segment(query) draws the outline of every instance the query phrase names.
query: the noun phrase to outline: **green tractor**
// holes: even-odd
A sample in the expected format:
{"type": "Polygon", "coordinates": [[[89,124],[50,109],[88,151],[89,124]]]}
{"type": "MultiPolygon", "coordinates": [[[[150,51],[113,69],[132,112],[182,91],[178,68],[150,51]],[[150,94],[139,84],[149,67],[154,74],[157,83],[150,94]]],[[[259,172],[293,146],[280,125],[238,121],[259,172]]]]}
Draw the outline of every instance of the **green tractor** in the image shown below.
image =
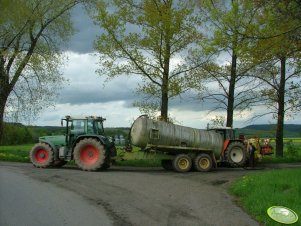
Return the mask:
{"type": "Polygon", "coordinates": [[[61,122],[62,126],[66,121],[66,135],[39,137],[39,143],[34,146],[30,152],[30,159],[34,166],[43,168],[50,167],[60,167],[64,165],[70,160],[74,160],[78,167],[87,171],[95,171],[101,169],[106,169],[110,167],[111,163],[111,157],[113,157],[117,154],[113,138],[105,136],[103,125],[104,118],[91,116],[87,117],[76,117],[66,116],[61,122]]]}

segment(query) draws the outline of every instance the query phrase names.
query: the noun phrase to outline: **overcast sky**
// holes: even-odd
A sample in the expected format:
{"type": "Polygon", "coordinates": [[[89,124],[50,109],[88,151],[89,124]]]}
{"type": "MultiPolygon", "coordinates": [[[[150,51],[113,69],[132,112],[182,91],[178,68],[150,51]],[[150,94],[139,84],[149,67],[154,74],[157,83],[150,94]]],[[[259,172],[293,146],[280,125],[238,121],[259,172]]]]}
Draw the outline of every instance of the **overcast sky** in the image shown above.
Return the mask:
{"type": "MultiPolygon", "coordinates": [[[[141,99],[134,91],[140,78],[130,77],[120,77],[105,84],[104,82],[105,78],[101,77],[96,73],[98,60],[93,48],[93,43],[97,36],[102,32],[100,27],[96,26],[81,7],[76,7],[72,13],[73,20],[76,32],[65,49],[69,59],[63,70],[64,77],[68,78],[69,82],[61,91],[55,107],[46,109],[35,122],[31,123],[35,125],[47,125],[56,126],[60,125],[60,119],[66,115],[94,115],[106,117],[105,127],[129,127],[133,120],[141,114],[137,108],[133,107],[133,102],[141,99]]],[[[208,122],[216,115],[225,115],[225,112],[218,112],[208,113],[210,105],[202,103],[189,96],[185,95],[181,99],[179,98],[170,102],[170,114],[177,120],[178,124],[198,128],[205,128],[208,122]]],[[[241,115],[234,118],[234,127],[238,128],[253,124],[264,124],[275,123],[271,116],[265,117],[252,122],[247,121],[253,114],[253,112],[245,112],[241,115]]],[[[287,119],[285,123],[301,123],[301,114],[293,119],[287,119]]],[[[256,109],[256,111],[263,111],[266,109],[256,109]]]]}

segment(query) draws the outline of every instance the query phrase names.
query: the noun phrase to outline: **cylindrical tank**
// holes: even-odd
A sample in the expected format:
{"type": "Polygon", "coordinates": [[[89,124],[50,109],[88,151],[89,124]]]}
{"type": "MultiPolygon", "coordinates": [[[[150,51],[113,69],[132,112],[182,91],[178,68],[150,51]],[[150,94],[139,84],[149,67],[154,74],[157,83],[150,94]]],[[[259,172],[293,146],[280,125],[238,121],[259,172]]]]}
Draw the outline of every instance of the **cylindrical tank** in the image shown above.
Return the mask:
{"type": "Polygon", "coordinates": [[[165,122],[152,120],[145,116],[141,116],[135,120],[132,126],[130,134],[132,144],[141,148],[145,148],[147,145],[160,146],[171,146],[188,147],[213,150],[216,157],[219,157],[223,147],[223,139],[222,135],[214,131],[201,130],[165,122]]]}

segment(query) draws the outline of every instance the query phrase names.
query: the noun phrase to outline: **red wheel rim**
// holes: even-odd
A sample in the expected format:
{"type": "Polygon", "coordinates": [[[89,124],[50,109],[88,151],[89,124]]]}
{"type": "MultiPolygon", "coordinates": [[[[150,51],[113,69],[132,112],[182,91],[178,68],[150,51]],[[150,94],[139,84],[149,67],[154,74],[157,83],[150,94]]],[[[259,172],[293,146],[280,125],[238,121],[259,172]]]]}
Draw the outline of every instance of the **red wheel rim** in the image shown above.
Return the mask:
{"type": "Polygon", "coordinates": [[[91,145],[88,145],[84,147],[80,150],[80,159],[83,163],[87,165],[91,165],[95,163],[99,158],[99,152],[97,148],[91,145]]]}
{"type": "Polygon", "coordinates": [[[49,155],[48,151],[44,149],[38,149],[35,153],[34,157],[35,157],[36,162],[41,163],[46,163],[44,162],[48,161],[49,155]]]}

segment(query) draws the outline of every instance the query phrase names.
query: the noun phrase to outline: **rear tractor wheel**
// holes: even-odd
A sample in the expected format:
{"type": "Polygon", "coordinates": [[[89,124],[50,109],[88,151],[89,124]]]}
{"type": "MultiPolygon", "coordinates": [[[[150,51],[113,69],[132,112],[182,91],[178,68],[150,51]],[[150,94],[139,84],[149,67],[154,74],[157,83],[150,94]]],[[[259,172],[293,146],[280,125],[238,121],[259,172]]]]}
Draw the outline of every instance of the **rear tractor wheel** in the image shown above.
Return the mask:
{"type": "Polygon", "coordinates": [[[91,138],[85,138],[77,143],[74,149],[73,155],[75,162],[79,168],[83,170],[90,171],[95,171],[102,168],[103,165],[105,161],[105,150],[103,146],[98,140],[91,138]]]}
{"type": "Polygon", "coordinates": [[[199,154],[194,160],[194,166],[197,171],[203,172],[207,172],[211,170],[213,166],[213,162],[211,157],[210,156],[210,155],[203,153],[205,154],[199,154]]]}
{"type": "Polygon", "coordinates": [[[29,156],[30,160],[36,168],[37,167],[42,168],[46,168],[52,166],[52,165],[54,161],[54,157],[52,148],[47,144],[43,143],[39,143],[35,145],[34,145],[30,152],[29,156]]]}
{"type": "Polygon", "coordinates": [[[245,166],[247,159],[247,153],[246,148],[243,143],[239,142],[232,142],[228,147],[226,150],[225,155],[228,162],[231,166],[236,167],[234,166],[240,167],[245,166]]]}
{"type": "Polygon", "coordinates": [[[192,167],[192,161],[189,155],[185,154],[180,154],[176,156],[172,163],[173,163],[173,167],[175,171],[183,173],[186,172],[190,171],[192,167]]]}

